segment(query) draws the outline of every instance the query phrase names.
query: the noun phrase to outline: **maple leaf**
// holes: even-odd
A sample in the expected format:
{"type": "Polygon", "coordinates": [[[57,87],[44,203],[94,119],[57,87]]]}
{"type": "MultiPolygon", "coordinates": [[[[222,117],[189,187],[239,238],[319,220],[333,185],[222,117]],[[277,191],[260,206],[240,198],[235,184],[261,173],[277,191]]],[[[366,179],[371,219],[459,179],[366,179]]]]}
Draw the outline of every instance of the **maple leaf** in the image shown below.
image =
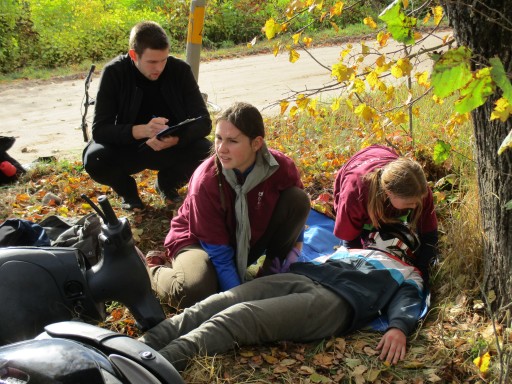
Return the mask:
{"type": "Polygon", "coordinates": [[[373,119],[377,116],[374,109],[371,107],[363,103],[364,104],[360,104],[355,110],[354,113],[362,118],[367,122],[371,121],[373,119]]]}
{"type": "Polygon", "coordinates": [[[455,110],[460,113],[464,113],[469,112],[484,104],[489,96],[494,93],[494,87],[490,73],[491,69],[489,68],[483,68],[476,73],[474,79],[471,81],[460,91],[462,98],[456,101],[455,106],[455,110]]]}
{"type": "Polygon", "coordinates": [[[411,72],[413,68],[408,58],[400,58],[396,63],[391,69],[391,73],[395,78],[399,78],[404,76],[408,76],[411,72]]]}
{"type": "Polygon", "coordinates": [[[332,70],[331,72],[332,76],[337,78],[337,81],[341,83],[341,82],[349,80],[354,73],[353,69],[346,66],[345,64],[341,63],[337,63],[332,66],[332,70]]]}
{"type": "Polygon", "coordinates": [[[431,55],[436,62],[435,62],[431,76],[431,81],[434,88],[434,94],[438,97],[443,98],[448,96],[467,85],[472,79],[472,74],[470,68],[471,51],[463,46],[458,48],[447,52],[440,56],[436,55],[431,55]]]}
{"type": "Polygon", "coordinates": [[[402,4],[400,0],[395,0],[379,15],[379,19],[385,22],[389,31],[395,40],[398,42],[406,44],[414,44],[415,42],[412,32],[412,28],[416,26],[417,18],[406,16],[402,8],[402,4]]]}

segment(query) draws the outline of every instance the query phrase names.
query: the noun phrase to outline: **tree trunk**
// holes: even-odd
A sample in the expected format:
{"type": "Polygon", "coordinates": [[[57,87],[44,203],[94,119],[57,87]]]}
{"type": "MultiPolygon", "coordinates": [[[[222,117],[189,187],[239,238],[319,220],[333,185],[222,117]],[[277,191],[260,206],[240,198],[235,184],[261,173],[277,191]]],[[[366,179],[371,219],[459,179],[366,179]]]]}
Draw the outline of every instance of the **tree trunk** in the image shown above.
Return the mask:
{"type": "MultiPolygon", "coordinates": [[[[512,117],[503,123],[498,120],[489,121],[496,100],[501,96],[501,90],[497,90],[495,94],[482,106],[472,112],[473,125],[476,142],[476,153],[481,215],[484,234],[484,277],[483,286],[486,294],[491,290],[495,291],[497,298],[494,309],[505,306],[512,301],[512,210],[505,210],[505,204],[512,199],[512,149],[507,150],[499,157],[497,152],[503,140],[512,129],[512,117]]],[[[507,0],[490,0],[480,1],[461,0],[457,1],[444,1],[443,4],[458,43],[472,49],[474,59],[473,69],[479,69],[479,62],[488,65],[488,59],[496,56],[500,58],[510,78],[512,71],[512,40],[511,36],[512,24],[512,8],[507,0]]],[[[460,255],[464,258],[464,250],[460,249],[460,255]]],[[[497,313],[498,317],[502,319],[503,313],[497,313]]]]}

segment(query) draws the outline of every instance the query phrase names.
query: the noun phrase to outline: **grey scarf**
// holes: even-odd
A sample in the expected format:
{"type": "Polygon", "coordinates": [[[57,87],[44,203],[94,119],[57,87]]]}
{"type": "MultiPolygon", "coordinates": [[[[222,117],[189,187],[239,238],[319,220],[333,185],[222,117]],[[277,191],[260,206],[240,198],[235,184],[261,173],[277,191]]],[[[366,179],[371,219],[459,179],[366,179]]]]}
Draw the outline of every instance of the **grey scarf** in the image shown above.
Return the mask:
{"type": "Polygon", "coordinates": [[[236,191],[235,210],[235,215],[237,224],[236,231],[237,248],[236,255],[236,264],[239,277],[243,283],[245,280],[245,272],[247,268],[248,256],[250,245],[251,230],[248,212],[247,193],[259,184],[268,178],[279,168],[279,164],[268,150],[264,142],[262,148],[257,152],[255,165],[248,175],[243,185],[239,184],[234,170],[227,170],[223,168],[222,172],[230,186],[236,191]]]}

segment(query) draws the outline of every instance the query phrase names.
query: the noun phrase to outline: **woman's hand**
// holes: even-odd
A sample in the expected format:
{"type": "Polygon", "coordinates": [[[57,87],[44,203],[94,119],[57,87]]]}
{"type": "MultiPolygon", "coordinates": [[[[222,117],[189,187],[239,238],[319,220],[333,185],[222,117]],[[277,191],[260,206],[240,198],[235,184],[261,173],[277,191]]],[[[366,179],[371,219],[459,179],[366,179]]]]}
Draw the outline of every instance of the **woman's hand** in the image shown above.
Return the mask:
{"type": "Polygon", "coordinates": [[[407,337],[400,329],[396,328],[389,328],[386,332],[381,339],[376,349],[381,351],[379,358],[380,360],[384,360],[389,363],[396,364],[405,358],[407,337]]]}

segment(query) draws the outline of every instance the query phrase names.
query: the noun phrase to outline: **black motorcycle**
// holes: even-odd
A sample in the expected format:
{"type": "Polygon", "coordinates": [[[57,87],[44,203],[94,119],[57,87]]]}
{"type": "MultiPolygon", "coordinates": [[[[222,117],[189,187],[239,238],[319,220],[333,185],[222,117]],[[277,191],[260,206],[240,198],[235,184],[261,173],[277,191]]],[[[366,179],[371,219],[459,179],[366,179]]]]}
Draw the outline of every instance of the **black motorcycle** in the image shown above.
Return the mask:
{"type": "Polygon", "coordinates": [[[0,248],[0,344],[14,343],[0,347],[0,383],[183,383],[175,368],[156,351],[133,338],[89,324],[106,320],[106,301],[118,301],[129,309],[141,331],[145,331],[165,319],[165,313],[152,290],[145,263],[135,247],[129,223],[126,218],[117,218],[105,195],[98,198],[99,207],[84,196],[101,218],[103,222],[99,239],[102,250],[97,263],[90,266],[84,254],[77,248],[41,247],[14,247],[0,248]]]}

